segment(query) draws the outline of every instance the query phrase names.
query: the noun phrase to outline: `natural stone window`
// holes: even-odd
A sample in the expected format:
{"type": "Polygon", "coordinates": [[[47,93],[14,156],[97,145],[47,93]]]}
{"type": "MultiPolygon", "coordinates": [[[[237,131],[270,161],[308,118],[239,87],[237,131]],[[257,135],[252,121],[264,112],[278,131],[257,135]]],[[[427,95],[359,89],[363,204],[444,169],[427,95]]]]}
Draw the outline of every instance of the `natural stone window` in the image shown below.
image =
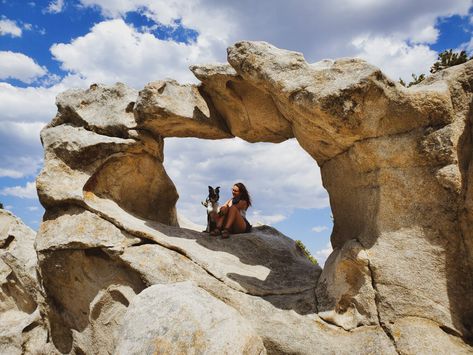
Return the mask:
{"type": "MultiPolygon", "coordinates": [[[[87,323],[95,304],[113,299],[112,294],[120,294],[120,313],[140,289],[154,284],[192,280],[236,309],[256,326],[254,336],[258,350],[262,342],[275,353],[310,353],[310,349],[339,349],[339,345],[355,353],[417,352],[419,339],[434,352],[471,352],[465,342],[473,333],[473,184],[472,143],[473,61],[436,73],[413,88],[405,88],[386,77],[379,69],[359,59],[344,59],[308,64],[301,54],[278,49],[264,42],[240,42],[228,49],[228,64],[195,66],[191,68],[201,85],[181,85],[172,80],[152,82],[139,92],[120,84],[109,87],[94,85],[87,90],[71,90],[57,98],[58,114],[42,132],[46,163],[37,181],[39,197],[47,211],[36,242],[42,273],[55,265],[117,264],[134,271],[118,275],[125,287],[119,290],[109,287],[114,278],[113,265],[90,277],[95,289],[78,308],[70,304],[60,287],[74,273],[67,266],[57,278],[47,278],[46,291],[55,301],[58,329],[66,328],[67,337],[58,341],[63,351],[97,352],[93,344],[96,322],[87,323]],[[220,244],[179,228],[176,212],[177,190],[163,167],[163,144],[167,137],[191,137],[211,139],[238,137],[249,142],[279,143],[294,137],[320,168],[324,185],[328,192],[335,221],[331,239],[334,250],[323,271],[304,260],[291,241],[268,227],[234,244],[220,244]],[[141,260],[160,260],[159,268],[141,260]],[[84,248],[90,251],[60,251],[84,248]],[[64,256],[63,264],[54,261],[64,256]]],[[[119,331],[122,317],[116,317],[109,330],[110,334],[119,331]]],[[[183,284],[175,287],[194,293],[196,288],[183,284]]],[[[153,287],[157,295],[172,291],[153,287]]],[[[80,281],[73,289],[80,293],[80,281]]],[[[111,337],[108,350],[116,343],[111,337]]],[[[93,314],[100,320],[100,309],[93,314]]]]}

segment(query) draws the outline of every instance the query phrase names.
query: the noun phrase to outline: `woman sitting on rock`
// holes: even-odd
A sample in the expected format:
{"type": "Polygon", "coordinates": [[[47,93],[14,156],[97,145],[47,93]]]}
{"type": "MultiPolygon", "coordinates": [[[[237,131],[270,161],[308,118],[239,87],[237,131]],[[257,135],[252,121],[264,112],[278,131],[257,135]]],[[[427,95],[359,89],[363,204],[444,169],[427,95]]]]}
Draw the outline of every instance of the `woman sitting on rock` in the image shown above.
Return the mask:
{"type": "Polygon", "coordinates": [[[232,194],[233,198],[228,200],[225,204],[220,207],[219,213],[214,213],[210,216],[216,222],[217,228],[209,234],[213,236],[222,235],[222,238],[228,238],[231,233],[235,234],[240,233],[246,233],[250,232],[252,227],[246,218],[246,211],[251,205],[251,198],[244,184],[242,183],[235,183],[232,188],[232,194]],[[224,228],[222,232],[222,227],[224,228]]]}

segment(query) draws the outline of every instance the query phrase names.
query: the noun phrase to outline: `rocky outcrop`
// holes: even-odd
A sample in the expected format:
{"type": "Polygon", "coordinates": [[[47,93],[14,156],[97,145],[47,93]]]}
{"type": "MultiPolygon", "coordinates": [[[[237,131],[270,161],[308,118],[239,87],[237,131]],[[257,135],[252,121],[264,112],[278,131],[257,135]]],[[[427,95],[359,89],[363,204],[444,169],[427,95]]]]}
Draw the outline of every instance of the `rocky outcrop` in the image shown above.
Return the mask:
{"type": "Polygon", "coordinates": [[[225,344],[233,344],[244,353],[418,353],[424,351],[471,352],[473,308],[473,141],[472,137],[473,61],[441,71],[408,90],[388,78],[378,69],[359,59],[345,59],[308,64],[301,54],[280,49],[263,42],[240,42],[228,49],[228,65],[204,65],[191,67],[201,85],[182,85],[170,80],[150,83],[139,93],[119,83],[110,87],[95,85],[84,91],[72,90],[57,97],[58,115],[41,133],[46,163],[37,180],[38,192],[46,213],[37,237],[38,266],[45,294],[41,315],[47,320],[52,343],[62,353],[97,353],[126,352],[138,342],[143,352],[159,348],[166,353],[202,347],[225,353],[224,343],[213,343],[214,334],[226,333],[225,344]],[[237,136],[251,142],[279,142],[295,137],[320,167],[324,184],[329,194],[335,223],[331,238],[334,250],[323,271],[310,263],[292,241],[270,227],[256,227],[253,232],[222,241],[179,226],[175,206],[178,195],[163,167],[163,145],[166,136],[217,139],[237,136]],[[169,307],[174,307],[193,319],[204,313],[205,329],[177,323],[169,307]],[[143,340],[145,329],[138,329],[144,312],[161,321],[146,330],[154,339],[143,340]],[[222,319],[203,304],[213,304],[229,317],[220,327],[211,328],[222,319]],[[179,296],[181,292],[201,301],[194,307],[179,296]],[[154,308],[149,302],[152,294],[170,300],[165,304],[158,298],[154,308]],[[177,332],[183,337],[178,344],[168,344],[177,332]]]}
{"type": "Polygon", "coordinates": [[[137,93],[121,84],[110,87],[94,85],[82,93],[76,89],[57,96],[58,113],[51,123],[42,130],[41,139],[45,149],[45,165],[37,179],[38,192],[41,203],[49,209],[66,204],[91,205],[101,200],[112,201],[122,208],[142,217],[177,226],[177,218],[175,207],[178,195],[174,185],[163,168],[163,139],[144,130],[137,130],[133,112],[133,106],[137,93]]]}
{"type": "Polygon", "coordinates": [[[11,354],[38,353],[43,350],[47,352],[50,348],[48,342],[47,321],[40,309],[43,303],[43,291],[36,275],[37,258],[34,246],[35,232],[25,225],[12,214],[4,209],[0,209],[0,354],[11,354]]]}

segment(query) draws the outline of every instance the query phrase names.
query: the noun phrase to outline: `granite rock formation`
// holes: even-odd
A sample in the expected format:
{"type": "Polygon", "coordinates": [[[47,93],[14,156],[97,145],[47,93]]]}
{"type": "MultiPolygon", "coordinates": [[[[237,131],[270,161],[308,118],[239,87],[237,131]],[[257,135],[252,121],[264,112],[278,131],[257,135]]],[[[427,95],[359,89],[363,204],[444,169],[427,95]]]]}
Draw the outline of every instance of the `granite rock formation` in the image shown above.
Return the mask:
{"type": "Polygon", "coordinates": [[[46,306],[44,299],[44,293],[36,273],[37,259],[34,244],[36,233],[8,211],[0,208],[0,354],[9,354],[38,353],[42,351],[55,350],[48,341],[48,331],[47,320],[42,306],[46,306]]]}
{"type": "Polygon", "coordinates": [[[181,85],[172,80],[152,82],[139,93],[120,83],[110,87],[99,85],[63,93],[57,98],[58,114],[41,134],[45,152],[45,165],[37,180],[38,193],[46,212],[36,239],[39,272],[44,292],[39,314],[50,334],[50,344],[62,353],[125,353],[137,341],[144,351],[180,351],[168,342],[173,333],[184,334],[180,347],[226,350],[208,339],[222,331],[242,353],[299,354],[330,353],[471,353],[473,332],[473,61],[441,71],[412,88],[405,88],[387,78],[379,69],[359,59],[327,60],[309,65],[301,54],[280,49],[263,42],[239,42],[228,49],[228,64],[192,66],[200,85],[181,85]],[[331,242],[334,249],[323,271],[309,262],[293,241],[269,227],[257,227],[253,232],[222,241],[179,226],[175,206],[179,194],[162,166],[164,137],[226,138],[236,136],[251,142],[280,142],[294,137],[321,168],[323,182],[329,194],[334,220],[331,242]],[[147,328],[154,339],[143,342],[142,314],[151,312],[150,295],[170,300],[164,304],[157,299],[156,327],[147,328]],[[204,314],[204,329],[177,323],[172,307],[192,318],[204,314]],[[179,294],[223,308],[226,323],[216,326],[223,320],[199,303],[195,308],[179,294]]]}

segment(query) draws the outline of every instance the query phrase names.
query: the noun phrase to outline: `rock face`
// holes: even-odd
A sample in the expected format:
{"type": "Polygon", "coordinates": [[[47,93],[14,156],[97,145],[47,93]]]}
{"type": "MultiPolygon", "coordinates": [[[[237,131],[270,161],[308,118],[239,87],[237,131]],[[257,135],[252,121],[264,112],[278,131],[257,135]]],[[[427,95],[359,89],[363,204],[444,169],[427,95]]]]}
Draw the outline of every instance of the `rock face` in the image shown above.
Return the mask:
{"type": "Polygon", "coordinates": [[[35,232],[25,225],[17,218],[6,210],[0,209],[0,354],[9,354],[37,353],[48,349],[47,343],[48,339],[47,321],[39,308],[44,305],[43,298],[44,294],[36,274],[37,259],[34,246],[35,232]]]}
{"type": "Polygon", "coordinates": [[[61,353],[127,353],[137,345],[142,353],[157,350],[167,353],[186,352],[225,353],[229,344],[240,353],[301,354],[328,353],[472,353],[473,323],[473,61],[437,73],[409,90],[390,80],[376,68],[359,59],[345,59],[308,64],[301,54],[280,49],[263,42],[239,42],[228,49],[228,64],[191,67],[202,85],[182,85],[170,80],[150,83],[139,93],[120,84],[109,87],[94,85],[86,91],[74,90],[62,94],[57,98],[58,114],[41,134],[45,152],[45,165],[37,180],[38,194],[47,211],[35,241],[44,299],[30,299],[25,320],[40,303],[38,316],[48,328],[51,344],[61,353]],[[173,136],[215,139],[237,136],[252,142],[279,142],[295,137],[321,168],[323,182],[329,194],[335,223],[331,239],[334,250],[323,271],[310,263],[292,241],[270,227],[256,227],[253,232],[222,241],[179,226],[175,206],[178,195],[162,164],[164,138],[173,136]],[[178,322],[183,319],[201,319],[201,324],[178,322]],[[143,327],[144,315],[151,318],[143,327]]]}

